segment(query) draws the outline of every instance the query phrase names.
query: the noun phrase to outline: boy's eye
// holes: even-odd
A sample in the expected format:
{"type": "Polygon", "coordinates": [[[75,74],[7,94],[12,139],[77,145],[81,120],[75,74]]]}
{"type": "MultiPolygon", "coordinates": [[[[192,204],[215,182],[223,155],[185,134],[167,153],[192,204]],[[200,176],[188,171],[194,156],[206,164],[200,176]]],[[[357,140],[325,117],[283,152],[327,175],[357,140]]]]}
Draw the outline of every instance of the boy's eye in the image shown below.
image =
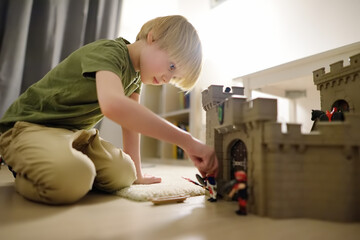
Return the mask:
{"type": "Polygon", "coordinates": [[[174,71],[176,68],[174,64],[170,64],[169,70],[172,71],[174,71]]]}

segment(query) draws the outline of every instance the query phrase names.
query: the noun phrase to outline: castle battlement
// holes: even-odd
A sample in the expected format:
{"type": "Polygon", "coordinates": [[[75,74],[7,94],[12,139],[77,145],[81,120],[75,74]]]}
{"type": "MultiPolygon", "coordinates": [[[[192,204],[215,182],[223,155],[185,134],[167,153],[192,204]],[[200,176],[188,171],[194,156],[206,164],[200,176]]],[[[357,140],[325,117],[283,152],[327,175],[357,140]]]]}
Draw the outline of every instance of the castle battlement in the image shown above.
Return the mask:
{"type": "Polygon", "coordinates": [[[264,124],[264,143],[274,148],[278,149],[285,145],[292,145],[298,148],[300,146],[301,150],[305,146],[325,146],[360,147],[360,136],[352,133],[357,130],[353,127],[360,122],[360,115],[356,114],[347,114],[345,122],[319,122],[317,131],[306,134],[301,134],[301,124],[293,124],[287,123],[287,131],[282,133],[281,123],[275,122],[269,122],[264,124]]]}
{"type": "Polygon", "coordinates": [[[346,66],[343,65],[343,61],[339,61],[332,64],[330,64],[330,72],[326,73],[324,67],[317,70],[313,71],[313,74],[314,84],[317,85],[318,89],[321,89],[324,85],[327,87],[331,86],[332,87],[336,85],[340,85],[342,81],[343,82],[347,83],[348,81],[353,80],[356,76],[354,75],[360,71],[360,54],[356,54],[358,55],[351,56],[350,59],[350,64],[346,66]]]}
{"type": "Polygon", "coordinates": [[[202,102],[204,110],[206,111],[212,108],[218,104],[219,103],[223,102],[227,98],[228,98],[233,95],[244,95],[244,88],[242,87],[234,87],[234,86],[230,88],[231,92],[225,92],[222,85],[212,85],[202,92],[202,102]]]}
{"type": "Polygon", "coordinates": [[[270,149],[274,151],[279,149],[285,145],[287,146],[291,145],[292,146],[303,146],[304,144],[304,138],[305,138],[303,134],[301,134],[301,125],[299,124],[293,124],[287,123],[287,130],[286,132],[282,132],[282,124],[278,122],[269,122],[264,124],[264,133],[263,138],[264,136],[264,144],[266,144],[270,149]]]}
{"type": "MultiPolygon", "coordinates": [[[[236,125],[242,123],[244,120],[244,108],[247,104],[245,96],[235,95],[234,95],[224,101],[223,110],[224,115],[224,119],[223,124],[219,124],[224,126],[231,125],[236,125]]],[[[217,112],[219,111],[218,109],[217,112]]]]}
{"type": "Polygon", "coordinates": [[[259,121],[276,121],[277,117],[277,100],[275,99],[259,98],[246,102],[243,107],[244,122],[259,121]]]}
{"type": "Polygon", "coordinates": [[[276,121],[277,117],[277,100],[275,99],[258,98],[250,101],[245,101],[247,100],[245,96],[236,95],[232,95],[221,103],[215,105],[223,109],[214,108],[210,110],[211,114],[218,116],[219,111],[223,111],[223,119],[222,123],[218,122],[218,127],[225,127],[233,125],[238,125],[258,121],[276,121]]]}

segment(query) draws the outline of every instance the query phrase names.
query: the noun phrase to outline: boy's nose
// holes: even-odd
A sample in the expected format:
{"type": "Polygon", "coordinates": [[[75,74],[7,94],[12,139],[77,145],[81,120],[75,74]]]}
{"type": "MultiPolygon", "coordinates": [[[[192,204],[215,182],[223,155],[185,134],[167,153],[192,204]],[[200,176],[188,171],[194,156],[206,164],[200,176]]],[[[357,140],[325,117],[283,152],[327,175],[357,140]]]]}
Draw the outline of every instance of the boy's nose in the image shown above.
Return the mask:
{"type": "Polygon", "coordinates": [[[171,80],[172,76],[172,74],[168,73],[169,74],[165,74],[162,76],[162,80],[166,83],[167,83],[171,80]]]}

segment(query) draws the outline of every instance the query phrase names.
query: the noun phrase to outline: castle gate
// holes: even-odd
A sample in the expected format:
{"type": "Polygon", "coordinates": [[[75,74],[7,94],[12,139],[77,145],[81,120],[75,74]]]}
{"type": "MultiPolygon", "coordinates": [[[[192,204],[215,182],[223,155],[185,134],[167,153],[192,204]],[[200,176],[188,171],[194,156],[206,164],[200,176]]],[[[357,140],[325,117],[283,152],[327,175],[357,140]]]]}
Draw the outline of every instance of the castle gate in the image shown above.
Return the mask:
{"type": "Polygon", "coordinates": [[[230,178],[234,180],[234,173],[237,171],[242,170],[246,172],[247,172],[247,149],[245,144],[242,140],[238,139],[235,139],[230,145],[230,172],[230,178]]]}

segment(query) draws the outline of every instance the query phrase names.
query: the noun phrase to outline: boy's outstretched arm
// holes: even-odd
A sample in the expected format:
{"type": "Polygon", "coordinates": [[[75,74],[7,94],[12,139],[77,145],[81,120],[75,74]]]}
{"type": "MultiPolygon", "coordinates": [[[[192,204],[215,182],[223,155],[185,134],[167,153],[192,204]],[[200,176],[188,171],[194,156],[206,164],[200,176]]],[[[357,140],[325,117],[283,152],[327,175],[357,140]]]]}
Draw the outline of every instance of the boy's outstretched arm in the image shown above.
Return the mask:
{"type": "Polygon", "coordinates": [[[218,162],[213,148],[202,143],[191,136],[188,132],[184,131],[156,115],[146,108],[125,96],[121,81],[117,75],[109,71],[98,71],[96,74],[96,80],[98,99],[102,113],[107,117],[127,129],[133,131],[155,138],[178,145],[186,152],[200,172],[204,176],[207,174],[217,174],[218,162]]]}
{"type": "MultiPolygon", "coordinates": [[[[134,162],[136,168],[137,180],[134,182],[137,184],[150,184],[157,183],[161,182],[161,178],[149,175],[144,175],[142,172],[141,164],[140,143],[140,136],[138,132],[132,131],[123,127],[122,126],[123,138],[123,149],[125,153],[129,154],[134,162]]],[[[138,93],[134,93],[129,97],[132,99],[136,102],[139,103],[139,95],[138,93]]]]}

